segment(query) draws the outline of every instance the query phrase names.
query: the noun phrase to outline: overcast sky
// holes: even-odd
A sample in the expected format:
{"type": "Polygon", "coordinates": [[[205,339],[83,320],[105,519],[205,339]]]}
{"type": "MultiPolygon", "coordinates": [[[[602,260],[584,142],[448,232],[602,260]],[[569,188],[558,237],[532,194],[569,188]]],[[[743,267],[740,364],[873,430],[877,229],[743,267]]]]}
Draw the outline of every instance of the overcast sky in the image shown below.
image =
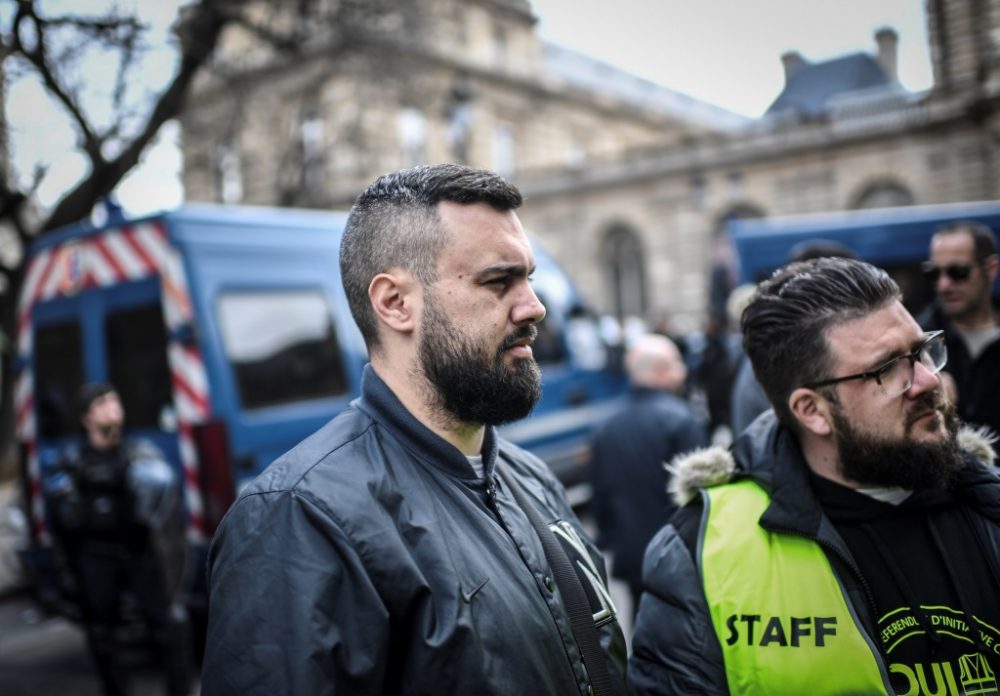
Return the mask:
{"type": "MultiPolygon", "coordinates": [[[[915,91],[926,89],[932,84],[922,0],[530,0],[539,20],[538,31],[544,39],[581,51],[633,73],[689,95],[748,116],[760,116],[781,90],[783,79],[780,54],[797,49],[809,61],[820,61],[854,52],[875,53],[874,32],[883,26],[893,27],[899,35],[899,75],[904,86],[915,91]]],[[[118,197],[129,213],[138,214],[179,205],[183,196],[179,182],[181,159],[176,147],[167,145],[149,150],[144,163],[118,187],[118,197]]],[[[33,124],[38,121],[39,111],[20,99],[33,124]]],[[[176,127],[167,128],[162,139],[168,143],[176,140],[176,127]]],[[[65,177],[75,176],[64,158],[62,168],[65,177]]],[[[63,180],[51,193],[66,188],[63,180]]]]}
{"type": "Polygon", "coordinates": [[[899,73],[902,84],[912,90],[925,90],[932,84],[922,0],[531,0],[543,38],[601,59],[623,69],[689,95],[748,116],[760,116],[784,86],[780,56],[787,51],[797,51],[809,61],[821,61],[855,52],[876,53],[874,34],[881,27],[893,27],[899,35],[899,73]]]}

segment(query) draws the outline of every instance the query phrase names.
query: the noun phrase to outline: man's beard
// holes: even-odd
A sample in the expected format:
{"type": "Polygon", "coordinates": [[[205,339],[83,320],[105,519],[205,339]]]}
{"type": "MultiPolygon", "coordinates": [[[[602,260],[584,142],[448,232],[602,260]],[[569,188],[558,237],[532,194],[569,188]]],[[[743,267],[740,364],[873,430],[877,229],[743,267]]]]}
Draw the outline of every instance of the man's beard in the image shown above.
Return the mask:
{"type": "Polygon", "coordinates": [[[963,456],[956,439],[959,422],[952,404],[944,402],[938,392],[924,394],[917,408],[911,410],[911,414],[925,413],[935,407],[945,423],[946,435],[940,442],[916,442],[909,438],[915,423],[908,419],[903,437],[899,439],[888,439],[860,431],[854,427],[838,405],[832,411],[842,476],[850,481],[873,486],[896,486],[909,490],[943,490],[948,488],[964,464],[963,456]]]}
{"type": "Polygon", "coordinates": [[[509,367],[504,361],[504,351],[523,338],[535,339],[537,328],[533,325],[522,326],[509,336],[489,355],[461,332],[445,314],[432,296],[426,302],[418,357],[421,370],[434,389],[435,405],[446,415],[465,423],[498,425],[518,420],[529,414],[541,396],[541,377],[539,367],[533,358],[518,358],[509,367]]]}

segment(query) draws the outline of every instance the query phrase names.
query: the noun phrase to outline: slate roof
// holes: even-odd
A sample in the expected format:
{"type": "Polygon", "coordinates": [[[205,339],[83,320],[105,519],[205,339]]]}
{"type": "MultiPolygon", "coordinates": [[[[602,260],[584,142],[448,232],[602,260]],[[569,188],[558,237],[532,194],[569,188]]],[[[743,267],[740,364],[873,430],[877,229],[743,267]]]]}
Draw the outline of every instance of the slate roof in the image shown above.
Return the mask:
{"type": "Polygon", "coordinates": [[[797,112],[801,116],[808,119],[823,117],[828,111],[828,103],[833,96],[881,86],[894,87],[896,83],[890,79],[873,56],[863,53],[857,53],[819,63],[802,65],[787,80],[783,90],[767,110],[767,114],[789,111],[797,112]]]}
{"type": "Polygon", "coordinates": [[[746,125],[751,119],[634,75],[607,63],[559,45],[542,41],[543,70],[547,76],[558,79],[576,87],[601,94],[611,95],[626,102],[662,113],[685,122],[692,122],[723,131],[736,130],[746,125]]]}

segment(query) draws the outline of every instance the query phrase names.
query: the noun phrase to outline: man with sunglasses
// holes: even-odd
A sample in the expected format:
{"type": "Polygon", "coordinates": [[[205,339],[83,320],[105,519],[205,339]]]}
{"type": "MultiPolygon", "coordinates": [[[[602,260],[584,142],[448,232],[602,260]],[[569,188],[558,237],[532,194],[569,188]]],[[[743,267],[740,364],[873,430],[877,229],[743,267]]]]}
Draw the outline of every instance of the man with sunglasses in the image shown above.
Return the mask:
{"type": "Polygon", "coordinates": [[[629,678],[633,693],[848,694],[996,693],[1000,659],[1000,481],[989,444],[974,431],[961,428],[938,375],[949,359],[942,332],[925,333],[902,305],[899,288],[884,271],[857,260],[825,258],[787,265],[759,286],[742,317],[743,344],[774,410],[763,413],[734,443],[731,451],[714,448],[673,461],[672,492],[681,508],[648,546],[644,563],[645,589],[635,628],[629,678]]]}
{"type": "Polygon", "coordinates": [[[963,221],[940,228],[934,233],[930,248],[930,260],[924,264],[925,273],[934,284],[937,301],[920,316],[920,323],[926,329],[942,329],[949,352],[948,372],[954,379],[958,394],[957,405],[958,414],[966,422],[985,425],[1000,433],[1000,325],[991,300],[992,290],[999,268],[996,239],[990,229],[978,223],[963,221]]]}

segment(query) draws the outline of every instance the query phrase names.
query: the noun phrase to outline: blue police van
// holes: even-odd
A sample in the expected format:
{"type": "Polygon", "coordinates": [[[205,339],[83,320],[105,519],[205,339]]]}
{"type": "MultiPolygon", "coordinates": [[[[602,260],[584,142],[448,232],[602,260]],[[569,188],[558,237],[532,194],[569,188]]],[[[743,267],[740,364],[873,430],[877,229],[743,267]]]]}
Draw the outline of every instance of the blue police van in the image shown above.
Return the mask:
{"type": "MultiPolygon", "coordinates": [[[[938,227],[964,219],[984,224],[1000,238],[1000,200],[900,207],[736,220],[729,222],[727,228],[739,259],[741,282],[757,283],[788,261],[797,250],[808,244],[831,242],[847,247],[859,258],[885,269],[900,285],[906,306],[912,311],[918,311],[933,299],[933,286],[922,277],[921,265],[928,257],[931,237],[938,227]]],[[[1000,295],[1000,278],[994,286],[994,295],[1000,295]]]]}
{"type": "MultiPolygon", "coordinates": [[[[183,484],[189,539],[197,559],[238,490],[280,455],[336,415],[357,395],[367,351],[349,312],[339,275],[339,244],[347,214],[303,210],[201,205],[186,205],[175,210],[136,219],[112,219],[99,227],[86,222],[51,234],[31,247],[20,309],[15,389],[25,503],[32,524],[30,560],[44,567],[51,547],[40,484],[65,445],[82,436],[73,402],[81,383],[108,380],[118,388],[127,415],[126,434],[153,440],[169,458],[183,484]]],[[[534,348],[543,373],[543,397],[530,417],[505,428],[505,434],[546,461],[579,501],[586,498],[587,435],[592,426],[613,410],[627,383],[622,374],[580,354],[580,318],[596,325],[569,279],[545,251],[536,247],[535,290],[548,310],[534,348]]]]}

